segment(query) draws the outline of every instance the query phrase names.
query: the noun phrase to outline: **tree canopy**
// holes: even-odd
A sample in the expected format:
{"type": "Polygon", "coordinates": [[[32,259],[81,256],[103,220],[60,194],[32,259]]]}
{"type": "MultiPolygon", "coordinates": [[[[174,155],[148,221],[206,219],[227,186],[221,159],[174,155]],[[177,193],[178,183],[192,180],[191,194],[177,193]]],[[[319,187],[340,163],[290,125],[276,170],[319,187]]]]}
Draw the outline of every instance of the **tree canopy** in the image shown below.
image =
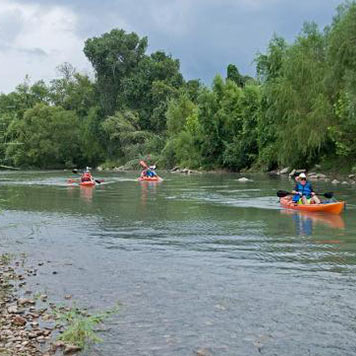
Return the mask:
{"type": "Polygon", "coordinates": [[[162,51],[147,53],[148,39],[120,29],[114,29],[98,37],[89,38],[84,44],[84,52],[94,68],[94,77],[77,72],[68,62],[58,68],[58,77],[47,83],[41,81],[31,84],[28,77],[9,94],[0,94],[0,157],[3,163],[19,166],[45,168],[84,165],[95,166],[106,161],[120,164],[149,157],[163,167],[184,166],[192,168],[213,169],[221,168],[238,171],[246,169],[269,169],[284,165],[309,167],[319,162],[333,160],[350,167],[356,156],[356,19],[356,2],[347,1],[337,8],[332,24],[321,31],[315,23],[305,23],[294,42],[290,43],[276,35],[272,37],[265,52],[256,54],[256,78],[242,74],[233,62],[227,66],[225,76],[216,75],[211,87],[202,84],[198,79],[186,81],[181,73],[179,60],[162,51]]]}

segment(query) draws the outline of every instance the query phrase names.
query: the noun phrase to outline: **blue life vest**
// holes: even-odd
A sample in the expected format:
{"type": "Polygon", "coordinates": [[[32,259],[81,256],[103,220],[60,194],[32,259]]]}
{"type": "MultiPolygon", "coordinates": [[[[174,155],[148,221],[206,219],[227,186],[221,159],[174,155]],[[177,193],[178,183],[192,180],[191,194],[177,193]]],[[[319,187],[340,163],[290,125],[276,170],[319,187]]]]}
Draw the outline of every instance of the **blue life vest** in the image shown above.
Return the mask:
{"type": "Polygon", "coordinates": [[[149,169],[148,169],[146,173],[146,174],[148,177],[152,177],[156,176],[156,173],[153,171],[149,169]]]}
{"type": "MultiPolygon", "coordinates": [[[[312,188],[311,184],[308,182],[304,185],[298,182],[296,186],[295,190],[303,194],[302,195],[302,196],[306,196],[307,200],[311,198],[312,188]]],[[[301,197],[301,195],[297,194],[293,196],[293,200],[294,202],[298,202],[301,197]]]]}

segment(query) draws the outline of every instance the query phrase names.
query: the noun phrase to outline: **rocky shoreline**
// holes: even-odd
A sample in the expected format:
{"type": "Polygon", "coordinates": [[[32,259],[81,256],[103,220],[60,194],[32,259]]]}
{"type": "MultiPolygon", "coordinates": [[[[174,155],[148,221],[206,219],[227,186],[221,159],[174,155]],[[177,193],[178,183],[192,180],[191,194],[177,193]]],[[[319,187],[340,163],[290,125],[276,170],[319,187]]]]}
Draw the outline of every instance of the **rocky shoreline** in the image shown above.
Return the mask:
{"type": "MultiPolygon", "coordinates": [[[[356,174],[342,175],[337,175],[334,173],[330,174],[324,173],[319,172],[320,168],[318,165],[309,171],[306,169],[293,169],[288,167],[274,170],[267,172],[268,176],[285,176],[291,178],[295,175],[303,172],[307,174],[309,180],[314,181],[318,181],[331,182],[332,184],[355,185],[356,183],[356,174]]],[[[195,170],[187,168],[182,168],[178,166],[166,171],[176,174],[189,175],[195,174],[214,173],[234,173],[226,170],[219,170],[207,171],[195,170]]],[[[125,166],[116,167],[112,168],[104,168],[100,166],[96,168],[98,171],[119,172],[126,172],[134,170],[132,167],[128,168],[125,166]]],[[[250,171],[246,172],[239,172],[242,174],[259,173],[263,173],[256,171],[250,171]]]]}
{"type": "MultiPolygon", "coordinates": [[[[37,275],[37,268],[30,267],[26,267],[25,258],[18,259],[13,262],[11,261],[12,257],[7,254],[2,254],[0,260],[0,354],[6,356],[45,356],[69,354],[73,354],[81,350],[79,346],[67,344],[61,341],[56,340],[64,328],[62,324],[57,321],[54,312],[56,306],[48,302],[47,295],[35,293],[26,289],[26,279],[37,275]]],[[[39,267],[44,264],[39,263],[39,267]]]]}
{"type": "Polygon", "coordinates": [[[340,184],[345,185],[356,185],[356,174],[350,174],[347,176],[342,176],[328,175],[323,173],[317,172],[314,170],[308,171],[305,169],[291,169],[287,167],[280,170],[274,170],[267,173],[271,176],[285,176],[291,179],[297,175],[301,173],[306,173],[309,180],[314,181],[330,182],[336,185],[340,184]]]}

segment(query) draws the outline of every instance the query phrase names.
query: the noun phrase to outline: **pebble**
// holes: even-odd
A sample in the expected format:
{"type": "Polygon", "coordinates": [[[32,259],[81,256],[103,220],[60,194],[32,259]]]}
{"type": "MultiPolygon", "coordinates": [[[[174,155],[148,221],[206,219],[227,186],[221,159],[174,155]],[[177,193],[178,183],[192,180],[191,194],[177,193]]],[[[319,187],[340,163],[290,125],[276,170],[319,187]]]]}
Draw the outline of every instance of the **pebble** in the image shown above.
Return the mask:
{"type": "Polygon", "coordinates": [[[20,315],[16,315],[13,320],[13,324],[20,326],[22,326],[26,325],[27,322],[25,318],[21,317],[20,315]]]}

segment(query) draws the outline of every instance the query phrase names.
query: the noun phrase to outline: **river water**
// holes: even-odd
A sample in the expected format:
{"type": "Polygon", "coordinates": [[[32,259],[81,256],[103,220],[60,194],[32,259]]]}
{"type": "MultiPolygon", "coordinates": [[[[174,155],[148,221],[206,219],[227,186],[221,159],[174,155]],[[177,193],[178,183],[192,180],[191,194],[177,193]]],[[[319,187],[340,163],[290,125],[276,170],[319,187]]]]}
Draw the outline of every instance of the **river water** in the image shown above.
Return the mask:
{"type": "Polygon", "coordinates": [[[314,184],[319,191],[335,191],[338,198],[348,200],[347,210],[340,216],[316,214],[303,215],[280,209],[275,192],[280,189],[289,190],[293,185],[287,178],[270,178],[263,175],[251,175],[252,182],[239,183],[235,174],[212,174],[185,176],[162,173],[165,180],[159,184],[137,183],[135,173],[98,173],[98,178],[104,178],[105,182],[93,188],[69,187],[65,181],[72,175],[67,172],[0,172],[1,221],[0,252],[26,253],[31,264],[45,263],[28,283],[49,295],[52,301],[62,302],[66,294],[71,294],[78,304],[93,310],[109,308],[120,302],[120,311],[105,324],[101,333],[104,342],[84,355],[192,355],[201,348],[213,355],[356,355],[356,189],[350,186],[332,186],[326,183],[314,184]]]}

